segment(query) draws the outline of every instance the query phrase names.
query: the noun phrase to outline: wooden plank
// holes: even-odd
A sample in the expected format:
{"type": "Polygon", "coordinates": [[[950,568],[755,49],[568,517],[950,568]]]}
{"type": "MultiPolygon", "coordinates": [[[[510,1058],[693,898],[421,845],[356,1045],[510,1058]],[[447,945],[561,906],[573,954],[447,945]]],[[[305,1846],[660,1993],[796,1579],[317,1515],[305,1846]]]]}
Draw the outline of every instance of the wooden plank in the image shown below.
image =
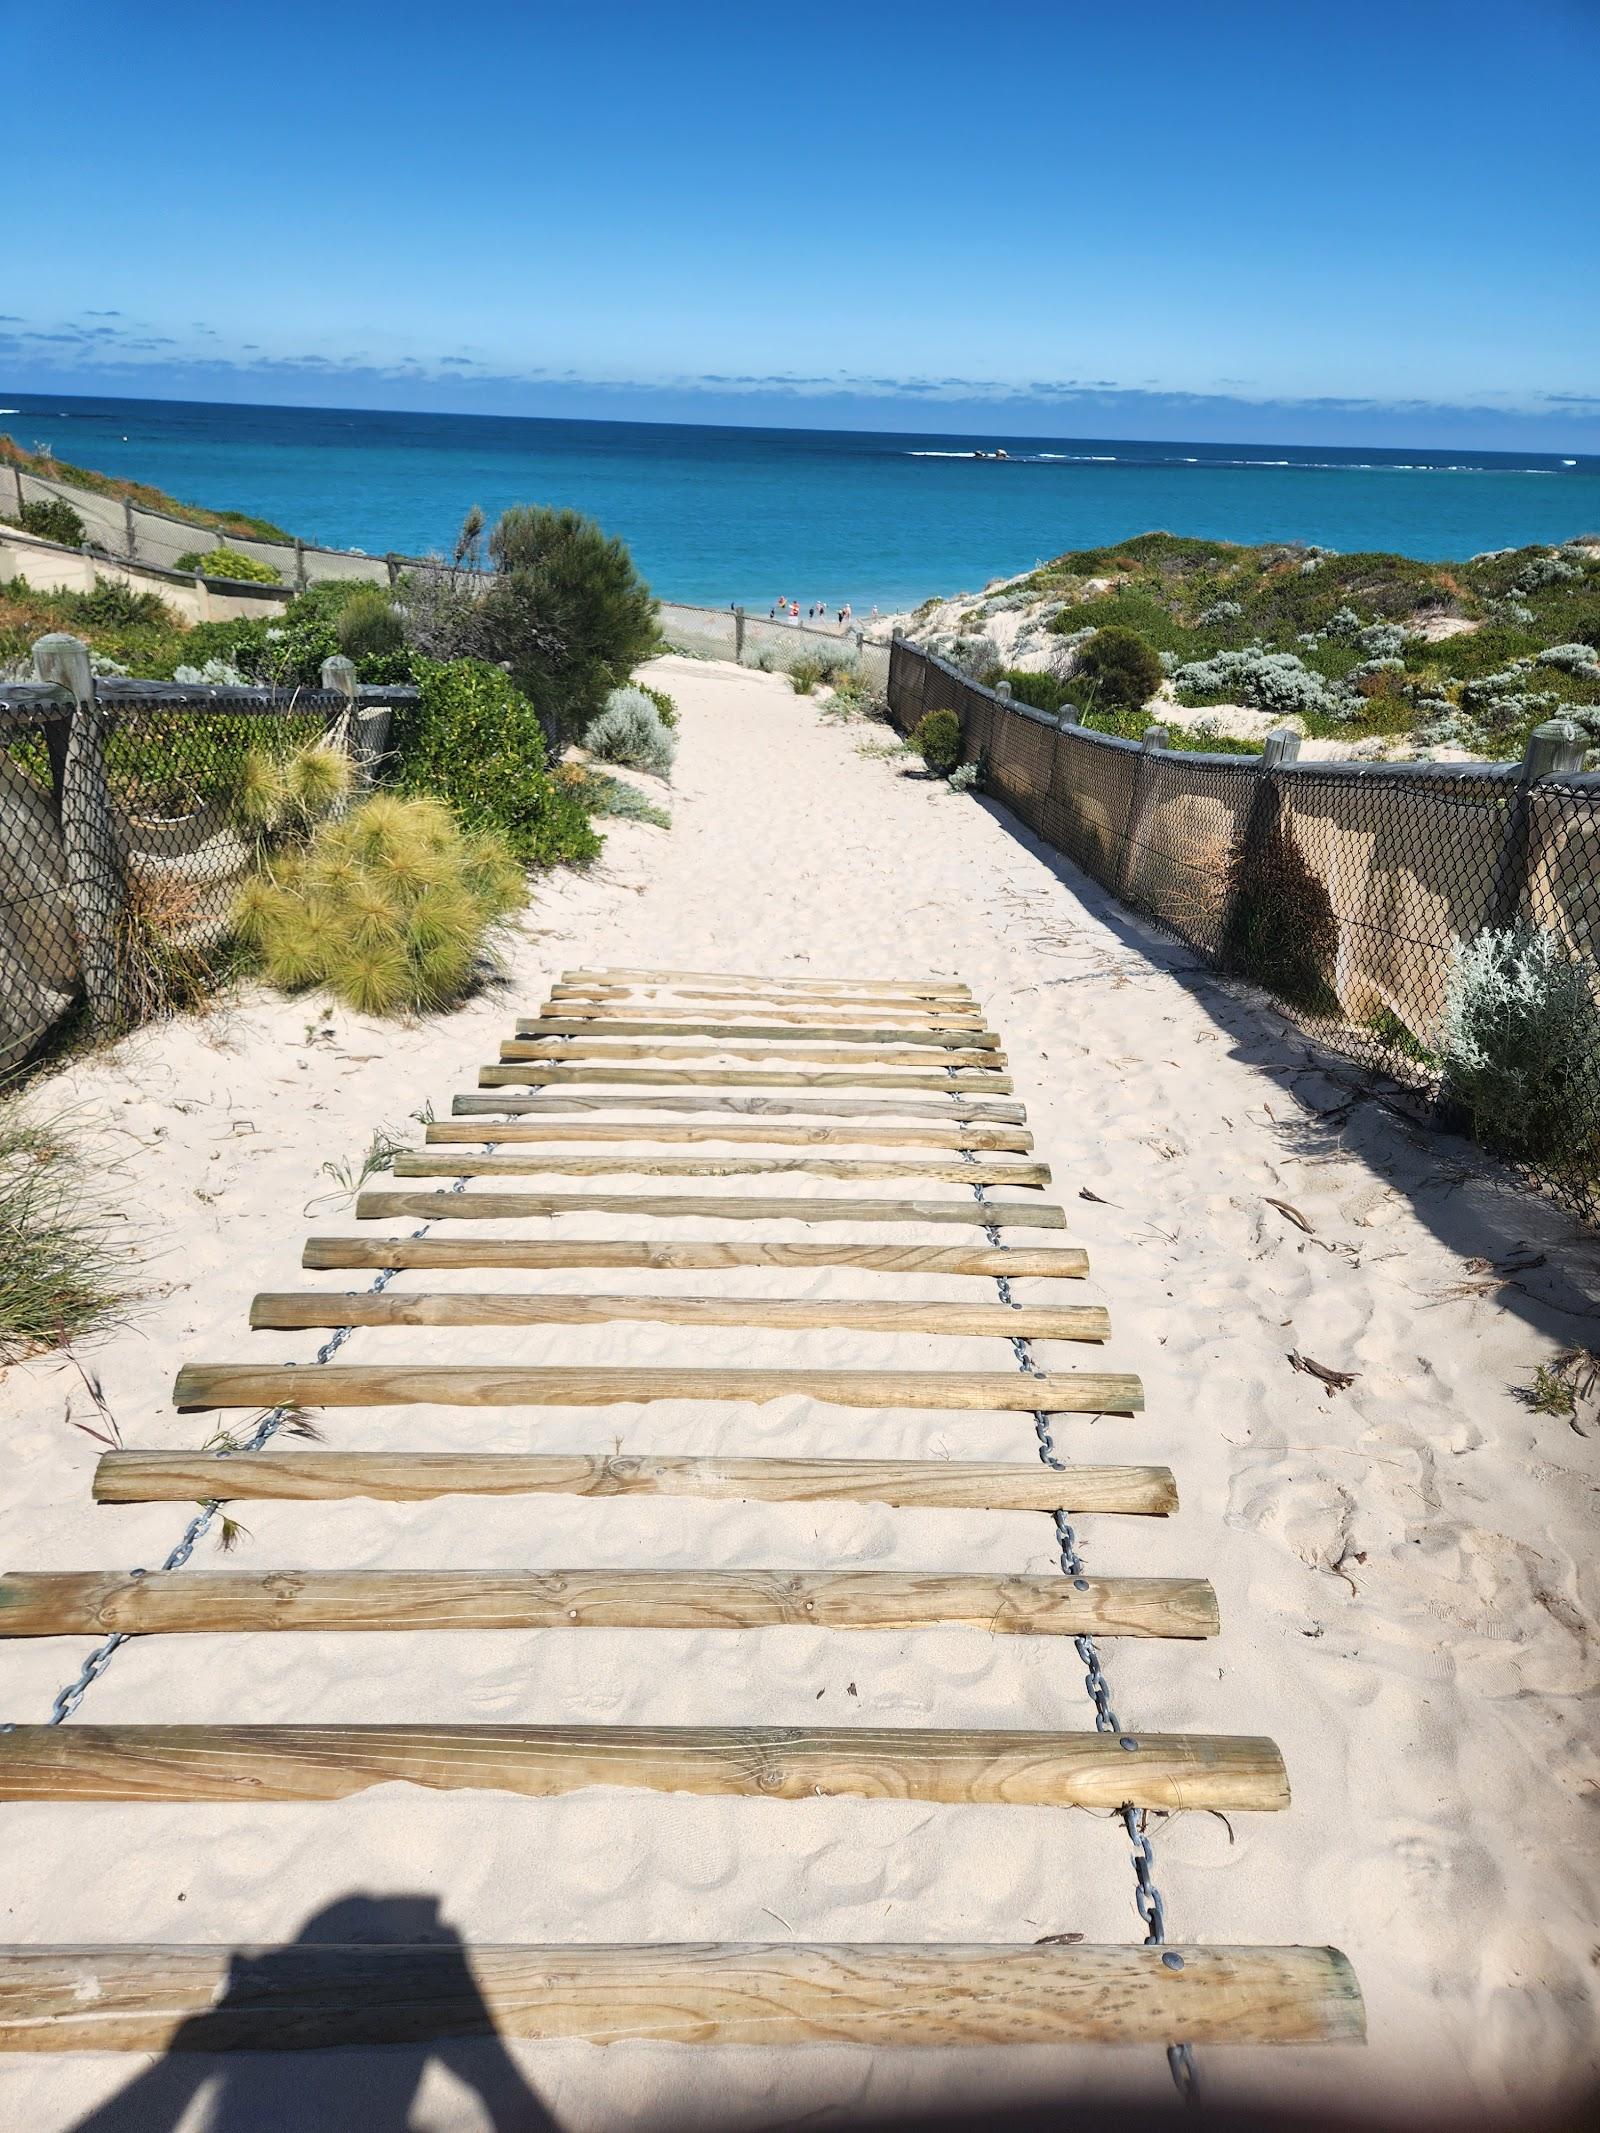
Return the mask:
{"type": "Polygon", "coordinates": [[[868,1007],[862,1011],[823,1008],[810,1012],[791,1006],[754,1004],[747,1008],[711,1008],[689,1004],[659,1004],[653,1000],[600,1002],[551,1000],[541,1003],[538,1017],[519,1020],[519,1034],[536,1035],[544,1023],[567,1020],[584,1022],[591,1034],[604,1035],[617,1024],[638,1018],[692,1025],[697,1021],[734,1022],[740,1025],[774,1023],[786,1027],[786,1033],[803,1038],[835,1034],[832,1024],[852,1037],[874,1023],[882,1026],[875,1034],[909,1042],[906,1032],[972,1032],[985,1030],[984,1011],[975,1007],[961,1014],[868,1007]]]}
{"type": "Polygon", "coordinates": [[[635,1150],[583,1155],[516,1152],[471,1153],[448,1150],[436,1154],[425,1151],[397,1153],[391,1165],[395,1177],[472,1176],[595,1176],[618,1174],[678,1178],[759,1175],[813,1175],[836,1181],[867,1180],[901,1182],[921,1180],[1040,1189],[1051,1181],[1050,1167],[1042,1162],[1009,1162],[976,1156],[971,1160],[844,1158],[829,1156],[677,1155],[635,1150]]]}
{"type": "Polygon", "coordinates": [[[1195,1578],[1025,1576],[881,1569],[815,1570],[759,1569],[285,1570],[9,1573],[0,1578],[0,1637],[248,1633],[262,1631],[371,1632],[612,1628],[732,1630],[793,1626],[837,1631],[967,1627],[993,1634],[1199,1639],[1218,1634],[1217,1602],[1209,1582],[1195,1578]]]}
{"type": "Polygon", "coordinates": [[[661,1015],[641,1020],[627,1011],[598,1030],[589,1019],[524,1018],[517,1023],[517,1034],[521,1038],[594,1036],[607,1033],[614,1037],[698,1037],[785,1040],[942,1048],[948,1050],[998,1050],[998,1035],[982,1028],[940,1029],[887,1028],[838,1024],[809,1025],[774,1021],[674,1020],[661,1015]]]}
{"type": "Polygon", "coordinates": [[[458,1116],[501,1115],[568,1115],[613,1110],[762,1118],[816,1116],[832,1119],[922,1117],[952,1121],[957,1127],[976,1121],[1024,1124],[1025,1106],[1014,1102],[986,1102],[958,1094],[956,1101],[900,1101],[878,1098],[682,1093],[621,1093],[564,1089],[526,1095],[457,1094],[452,1100],[452,1113],[458,1116]]]}
{"type": "Polygon", "coordinates": [[[796,1066],[768,1074],[752,1069],[611,1067],[607,1065],[561,1066],[530,1062],[512,1065],[496,1064],[479,1069],[479,1087],[518,1085],[554,1086],[578,1083],[670,1087],[744,1087],[772,1090],[790,1086],[798,1088],[872,1088],[916,1092],[939,1091],[950,1097],[1010,1095],[1015,1087],[1009,1075],[966,1068],[955,1070],[954,1076],[860,1069],[837,1070],[796,1066]]]}
{"type": "Polygon", "coordinates": [[[780,1502],[809,1501],[879,1502],[905,1507],[1164,1515],[1177,1510],[1177,1487],[1169,1469],[1159,1466],[1076,1466],[1054,1471],[1038,1464],[912,1460],[859,1460],[617,1454],[336,1452],[296,1450],[229,1454],[176,1451],[114,1451],[102,1455],[93,1478],[95,1501],[106,1503],[251,1499],[325,1500],[358,1497],[410,1502],[452,1494],[645,1495],[780,1502]]]}
{"type": "Polygon", "coordinates": [[[798,993],[774,989],[697,987],[693,985],[606,985],[594,982],[587,985],[552,984],[549,997],[556,1002],[593,1002],[599,1004],[666,999],[802,1008],[809,1012],[837,1006],[848,1009],[885,1008],[896,1014],[960,1012],[972,1012],[977,1005],[970,995],[916,996],[886,994],[826,992],[798,993]]]}
{"type": "Polygon", "coordinates": [[[795,1330],[842,1328],[885,1334],[955,1335],[1099,1342],[1110,1338],[1109,1313],[1099,1305],[1056,1306],[815,1298],[787,1299],[502,1291],[358,1291],[259,1293],[251,1304],[250,1323],[253,1328],[320,1328],[341,1326],[596,1325],[631,1322],[681,1326],[795,1330]]]}
{"type": "Polygon", "coordinates": [[[597,980],[607,983],[672,983],[678,980],[725,983],[800,992],[828,989],[844,991],[872,991],[890,994],[971,996],[971,988],[952,978],[880,979],[784,974],[777,975],[677,969],[647,969],[620,966],[564,970],[560,982],[572,984],[597,980]]]}
{"type": "Polygon", "coordinates": [[[433,1219],[519,1219],[599,1212],[624,1216],[678,1220],[933,1224],[1064,1229],[1067,1221],[1061,1208],[1026,1203],[856,1199],[797,1196],[790,1198],[739,1198],[710,1195],[622,1195],[598,1193],[545,1194],[372,1191],[359,1194],[354,1211],[359,1220],[418,1216],[433,1219]]]}
{"type": "MultiPolygon", "coordinates": [[[[848,1047],[788,1043],[772,1046],[752,1046],[728,1042],[671,1044],[661,1039],[638,1043],[552,1038],[545,1040],[517,1038],[501,1042],[500,1060],[536,1059],[627,1062],[645,1060],[667,1063],[703,1064],[719,1060],[738,1060],[776,1065],[847,1065],[860,1064],[925,1068],[931,1063],[925,1054],[900,1052],[889,1048],[858,1050],[848,1047]]],[[[940,1064],[962,1067],[1005,1068],[1009,1061],[1004,1051],[961,1051],[944,1053],[940,1064]]]]}
{"type": "MultiPolygon", "coordinates": [[[[1030,1152],[1033,1135],[1023,1127],[976,1124],[905,1126],[720,1121],[689,1123],[652,1121],[556,1123],[545,1119],[530,1124],[513,1119],[485,1125],[456,1121],[430,1121],[423,1136],[429,1145],[462,1145],[492,1140],[504,1144],[530,1143],[552,1145],[576,1143],[759,1144],[774,1146],[906,1146],[970,1149],[976,1152],[1030,1152]]],[[[482,1099],[473,1101],[474,1110],[490,1108],[482,1099]]]]}
{"type": "Polygon", "coordinates": [[[579,1267],[706,1271],[743,1267],[814,1268],[848,1266],[867,1272],[1078,1279],[1088,1275],[1088,1254],[1077,1247],[873,1246],[850,1244],[650,1241],[633,1239],[574,1241],[434,1237],[399,1239],[366,1236],[308,1238],[301,1262],[307,1269],[512,1267],[533,1270],[579,1267]]]}
{"type": "Polygon", "coordinates": [[[1077,1731],[779,1727],[409,1724],[351,1725],[17,1725],[0,1734],[0,1800],[303,1800],[338,1800],[395,1781],[440,1790],[487,1789],[545,1798],[597,1785],[773,1800],[830,1797],[1099,1808],[1280,1810],[1288,1804],[1288,1784],[1277,1746],[1261,1737],[1077,1731]]]}
{"type": "Polygon", "coordinates": [[[283,1946],[16,1946],[0,1949],[0,2050],[24,2052],[231,2052],[393,2045],[482,2036],[689,2045],[930,2047],[1161,2043],[1178,2036],[1201,2046],[1360,2043],[1366,2033],[1362,1996],[1348,1961],[1336,1948],[994,1944],[679,1943],[519,1946],[435,1942],[412,1945],[299,1943],[283,1946]]]}
{"type": "Polygon", "coordinates": [[[1133,1373],[1089,1371],[1036,1375],[1017,1372],[924,1372],[787,1368],[395,1364],[188,1364],[178,1372],[173,1397],[179,1410],[297,1403],[316,1407],[424,1404],[459,1406],[590,1406],[675,1400],[762,1402],[796,1395],[839,1406],[879,1409],[983,1410],[992,1412],[1133,1413],[1143,1407],[1142,1385],[1133,1373]]]}

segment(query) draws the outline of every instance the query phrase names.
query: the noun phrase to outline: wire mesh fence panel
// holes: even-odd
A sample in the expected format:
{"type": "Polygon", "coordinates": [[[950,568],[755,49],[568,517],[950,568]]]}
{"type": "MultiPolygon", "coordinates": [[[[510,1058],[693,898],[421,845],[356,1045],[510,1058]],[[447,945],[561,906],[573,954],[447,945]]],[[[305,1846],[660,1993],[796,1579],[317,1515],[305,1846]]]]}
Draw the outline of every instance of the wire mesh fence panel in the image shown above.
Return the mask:
{"type": "Polygon", "coordinates": [[[734,613],[662,603],[659,615],[660,632],[671,649],[699,656],[731,660],[735,655],[737,619],[734,613]]]}
{"type": "MultiPolygon", "coordinates": [[[[342,759],[344,787],[358,789],[369,768],[358,736],[374,706],[329,690],[220,689],[121,680],[98,683],[93,704],[74,708],[65,694],[35,685],[0,685],[0,1072],[23,1061],[88,996],[101,1029],[127,1026],[200,1000],[233,960],[235,904],[244,881],[310,832],[308,791],[321,790],[321,807],[342,805],[339,779],[306,779],[306,752],[326,748],[342,759]]],[[[365,693],[392,705],[415,692],[396,688],[365,693]]]]}
{"type": "Polygon", "coordinates": [[[1122,891],[1130,904],[1212,957],[1221,958],[1225,947],[1234,864],[1250,819],[1259,774],[1237,757],[1218,760],[1141,750],[1142,760],[1133,766],[1122,891]]]}
{"type": "Polygon", "coordinates": [[[45,707],[0,712],[0,1073],[15,1065],[71,1010],[77,997],[79,968],[60,819],[59,776],[69,722],[66,713],[45,707]]]}
{"type": "Polygon", "coordinates": [[[1051,815],[1056,831],[1051,842],[1103,886],[1116,890],[1122,879],[1126,836],[1140,751],[1131,743],[1105,741],[1070,726],[1061,731],[1051,798],[1051,815]]]}

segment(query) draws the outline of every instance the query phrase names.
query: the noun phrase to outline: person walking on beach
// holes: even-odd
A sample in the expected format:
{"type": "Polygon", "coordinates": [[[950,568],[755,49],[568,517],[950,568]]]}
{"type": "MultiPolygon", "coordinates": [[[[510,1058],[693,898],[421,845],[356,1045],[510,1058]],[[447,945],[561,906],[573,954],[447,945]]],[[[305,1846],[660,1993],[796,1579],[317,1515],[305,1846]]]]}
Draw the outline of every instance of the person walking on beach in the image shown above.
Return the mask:
{"type": "Polygon", "coordinates": [[[800,613],[798,601],[790,603],[789,618],[791,626],[800,627],[800,613]]]}

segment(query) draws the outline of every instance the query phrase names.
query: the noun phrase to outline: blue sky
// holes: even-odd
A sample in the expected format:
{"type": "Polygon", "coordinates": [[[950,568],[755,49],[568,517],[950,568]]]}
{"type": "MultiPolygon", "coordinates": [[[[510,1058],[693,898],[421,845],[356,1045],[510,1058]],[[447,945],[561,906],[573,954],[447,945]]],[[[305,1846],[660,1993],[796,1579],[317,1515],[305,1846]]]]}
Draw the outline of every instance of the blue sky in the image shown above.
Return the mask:
{"type": "Polygon", "coordinates": [[[767,8],[661,0],[483,0],[455,12],[406,0],[276,0],[266,12],[197,0],[75,0],[70,11],[8,8],[0,32],[14,145],[0,248],[0,388],[280,402],[929,429],[998,426],[1047,434],[1600,449],[1600,281],[1590,115],[1600,67],[1600,0],[1343,0],[1336,8],[1283,0],[1145,0],[1137,8],[1047,0],[767,8]]]}

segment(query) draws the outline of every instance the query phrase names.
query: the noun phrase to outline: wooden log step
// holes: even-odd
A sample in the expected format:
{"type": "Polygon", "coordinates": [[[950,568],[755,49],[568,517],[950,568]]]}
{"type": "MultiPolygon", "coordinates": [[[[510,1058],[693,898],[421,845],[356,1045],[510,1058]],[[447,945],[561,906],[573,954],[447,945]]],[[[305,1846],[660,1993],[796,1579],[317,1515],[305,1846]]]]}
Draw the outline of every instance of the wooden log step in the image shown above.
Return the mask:
{"type": "Polygon", "coordinates": [[[279,1329],[361,1326],[597,1325],[623,1323],[790,1330],[841,1328],[878,1333],[1014,1337],[1097,1342],[1110,1338],[1109,1313],[1099,1305],[1060,1306],[858,1300],[572,1294],[539,1291],[413,1292],[389,1291],[261,1293],[252,1300],[250,1326],[279,1329]]]}
{"type": "MultiPolygon", "coordinates": [[[[669,1044],[660,1039],[642,1043],[606,1042],[552,1037],[546,1040],[516,1039],[501,1042],[501,1060],[540,1059],[625,1062],[643,1060],[700,1064],[715,1060],[741,1060],[773,1064],[834,1065],[864,1063],[875,1065],[927,1068],[927,1055],[876,1048],[861,1050],[846,1047],[789,1043],[760,1047],[727,1042],[669,1044]]],[[[960,1050],[944,1053],[941,1064],[965,1067],[1004,1068],[1008,1063],[1005,1052],[960,1050]]]]}
{"type": "Polygon", "coordinates": [[[1170,1469],[1158,1466],[1078,1466],[1056,1471],[1038,1464],[905,1460],[833,1460],[671,1455],[339,1452],[294,1450],[220,1455],[179,1451],[115,1451],[101,1455],[93,1483],[95,1500],[102,1503],[252,1499],[326,1500],[359,1497],[399,1501],[424,1500],[451,1494],[644,1495],[779,1502],[818,1501],[880,1502],[905,1507],[1166,1515],[1177,1509],[1177,1490],[1170,1469]]]}
{"type": "MultiPolygon", "coordinates": [[[[952,1126],[856,1126],[723,1120],[690,1124],[656,1121],[558,1123],[545,1120],[528,1123],[512,1119],[485,1125],[453,1121],[433,1121],[425,1128],[425,1141],[431,1145],[459,1145],[492,1140],[504,1144],[632,1143],[636,1142],[694,1144],[715,1143],[784,1146],[914,1146],[990,1152],[1026,1153],[1033,1148],[1033,1137],[1025,1127],[972,1124],[952,1126]]],[[[457,1099],[457,1109],[470,1102],[475,1112],[492,1108],[485,1099],[457,1099]]]]}
{"type": "Polygon", "coordinates": [[[610,1110],[759,1117],[821,1116],[832,1119],[916,1117],[937,1118],[959,1126],[978,1121],[1023,1125],[1027,1116],[1021,1103],[989,1102],[958,1094],[955,1101],[898,1101],[880,1098],[682,1093],[622,1093],[563,1089],[528,1095],[459,1094],[452,1099],[452,1113],[458,1116],[497,1115],[568,1115],[610,1110]]]}
{"type": "Polygon", "coordinates": [[[803,1039],[840,1034],[855,1040],[864,1034],[900,1041],[925,1041],[923,1037],[908,1037],[907,1032],[965,1034],[985,1030],[983,1011],[974,1007],[962,1013],[871,1007],[861,1011],[825,1007],[809,1013],[795,1006],[755,1004],[745,1009],[709,1007],[684,1003],[659,1004],[653,1000],[597,1002],[550,999],[541,1003],[538,1018],[526,1018],[518,1023],[519,1034],[538,1035],[542,1025],[561,1020],[581,1021],[592,1036],[615,1033],[615,1026],[636,1018],[687,1025],[690,1035],[697,1020],[748,1025],[778,1024],[789,1035],[803,1039]]]}
{"type": "Polygon", "coordinates": [[[972,1013],[978,1006],[969,993],[928,996],[831,992],[798,993],[772,989],[684,985],[606,984],[595,981],[583,985],[551,984],[551,1001],[608,1004],[631,1001],[648,1003],[660,998],[689,1002],[708,1001],[750,1006],[777,1006],[810,1013],[836,1006],[856,1011],[866,1008],[886,1009],[895,1014],[972,1013]]]}
{"type": "Polygon", "coordinates": [[[608,1628],[730,1630],[793,1626],[841,1631],[973,1626],[991,1634],[1199,1639],[1218,1634],[1217,1602],[1210,1584],[1194,1578],[1028,1576],[862,1569],[810,1571],[754,1569],[312,1570],[292,1568],[254,1572],[9,1572],[0,1577],[0,1637],[250,1633],[260,1631],[357,1632],[608,1628]]]}
{"type": "Polygon", "coordinates": [[[1280,1810],[1288,1805],[1287,1777],[1276,1745],[1262,1737],[937,1729],[444,1724],[310,1725],[74,1725],[17,1725],[0,1734],[0,1800],[248,1801],[341,1799],[393,1781],[446,1791],[484,1789],[545,1798],[599,1785],[772,1800],[829,1797],[1098,1808],[1280,1810]]]}
{"type": "Polygon", "coordinates": [[[978,1156],[970,1160],[843,1158],[827,1156],[679,1155],[640,1151],[585,1155],[513,1152],[469,1153],[447,1150],[439,1154],[422,1151],[396,1154],[391,1165],[395,1177],[568,1175],[577,1177],[623,1174],[672,1178],[759,1175],[809,1175],[835,1180],[928,1181],[1040,1188],[1052,1181],[1050,1167],[1042,1162],[1006,1162],[978,1156]]]}
{"type": "Polygon", "coordinates": [[[1347,1959],[1334,1947],[957,1944],[683,1943],[523,1946],[435,1943],[0,1947],[0,2052],[268,2051],[407,2044],[480,2036],[690,2045],[931,2047],[1162,2043],[1176,2036],[1209,2046],[1361,2042],[1366,2031],[1361,1993],[1347,1959]]]}
{"type": "Polygon", "coordinates": [[[881,1222],[1065,1229],[1067,1221],[1061,1208],[1026,1203],[856,1199],[797,1196],[790,1198],[738,1198],[709,1195],[661,1195],[478,1193],[433,1193],[374,1191],[359,1194],[354,1211],[359,1220],[418,1216],[430,1219],[518,1219],[598,1212],[627,1217],[737,1221],[747,1220],[842,1223],[881,1222]]]}
{"type": "Polygon", "coordinates": [[[807,992],[822,989],[856,992],[864,990],[896,995],[972,997],[969,986],[952,978],[894,979],[871,979],[784,974],[777,975],[677,969],[647,969],[619,966],[564,970],[559,982],[571,984],[590,982],[674,984],[678,981],[729,983],[744,987],[753,986],[788,992],[807,992]]]}
{"type": "Polygon", "coordinates": [[[848,1266],[869,1272],[1076,1279],[1088,1275],[1088,1254],[1077,1247],[895,1246],[627,1240],[554,1241],[507,1238],[375,1238],[371,1236],[310,1238],[304,1247],[302,1266],[317,1270],[360,1268],[415,1270],[480,1267],[510,1267],[534,1270],[579,1267],[706,1271],[743,1267],[814,1268],[848,1266]]]}
{"type": "Polygon", "coordinates": [[[557,1019],[523,1019],[516,1024],[519,1038],[594,1036],[607,1033],[615,1037],[689,1037],[782,1040],[929,1047],[948,1050],[998,1050],[998,1035],[983,1029],[925,1029],[857,1027],[849,1024],[812,1026],[782,1022],[649,1019],[636,1019],[630,1014],[606,1022],[603,1033],[589,1020],[557,1019]]]}
{"type": "Polygon", "coordinates": [[[797,1066],[769,1073],[743,1068],[640,1068],[590,1064],[568,1067],[531,1061],[526,1063],[489,1065],[479,1069],[479,1087],[597,1083],[643,1087],[745,1087],[771,1091],[789,1086],[800,1088],[872,1088],[914,1092],[939,1091],[950,1097],[987,1097],[1013,1094],[1014,1085],[1009,1075],[968,1068],[956,1069],[953,1078],[933,1073],[887,1072],[872,1068],[838,1070],[797,1066]]]}
{"type": "Polygon", "coordinates": [[[1089,1371],[1035,1375],[1016,1372],[925,1372],[791,1368],[437,1365],[397,1363],[380,1364],[186,1365],[178,1372],[173,1397],[179,1410],[290,1404],[324,1407],[423,1404],[455,1406],[593,1406],[674,1400],[763,1402],[796,1395],[839,1406],[879,1409],[983,1410],[992,1412],[1131,1413],[1143,1408],[1142,1382],[1133,1373],[1089,1371]]]}

